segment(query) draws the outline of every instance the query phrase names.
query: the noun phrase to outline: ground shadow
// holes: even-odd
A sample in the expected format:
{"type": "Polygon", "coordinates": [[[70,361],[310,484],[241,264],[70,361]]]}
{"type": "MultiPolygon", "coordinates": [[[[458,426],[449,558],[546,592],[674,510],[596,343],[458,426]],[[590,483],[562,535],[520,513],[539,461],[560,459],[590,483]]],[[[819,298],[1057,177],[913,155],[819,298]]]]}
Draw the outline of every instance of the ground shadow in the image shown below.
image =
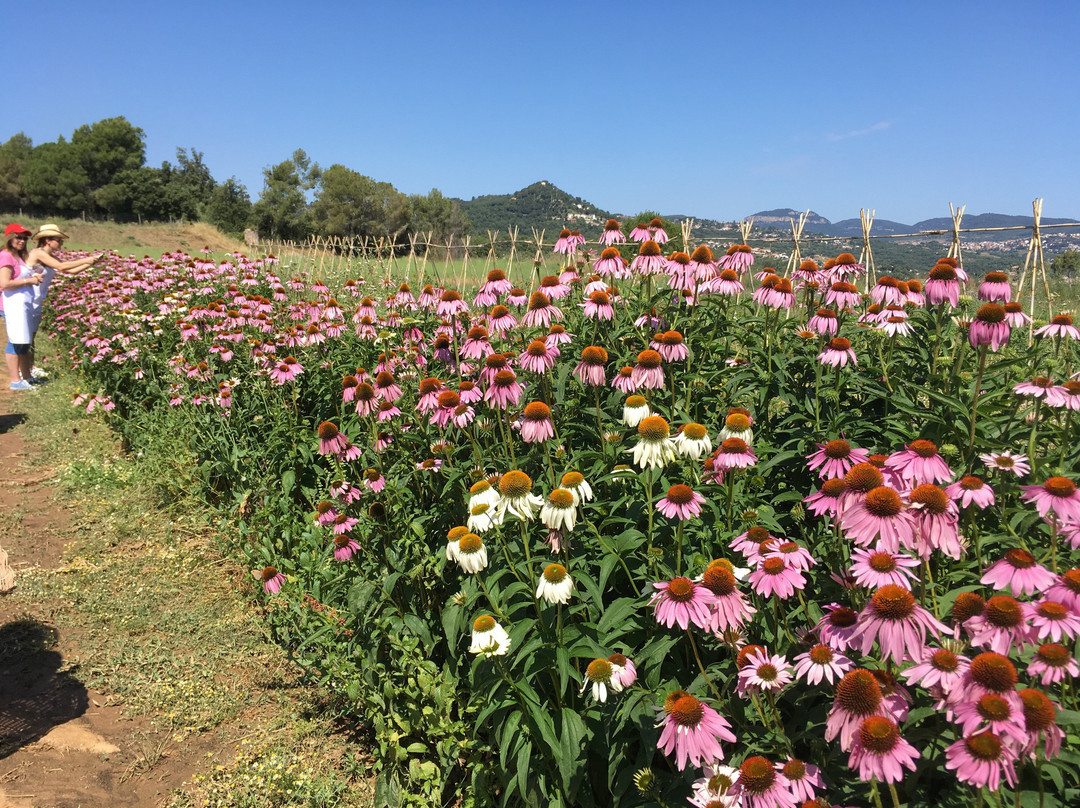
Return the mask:
{"type": "Polygon", "coordinates": [[[13,413],[0,415],[0,434],[6,433],[22,423],[26,420],[26,415],[22,413],[13,413]]]}
{"type": "Polygon", "coordinates": [[[58,635],[54,628],[27,616],[0,626],[0,758],[4,758],[21,748],[40,739],[53,728],[84,714],[88,705],[87,689],[71,672],[59,670],[63,662],[62,655],[56,650],[58,635]]]}

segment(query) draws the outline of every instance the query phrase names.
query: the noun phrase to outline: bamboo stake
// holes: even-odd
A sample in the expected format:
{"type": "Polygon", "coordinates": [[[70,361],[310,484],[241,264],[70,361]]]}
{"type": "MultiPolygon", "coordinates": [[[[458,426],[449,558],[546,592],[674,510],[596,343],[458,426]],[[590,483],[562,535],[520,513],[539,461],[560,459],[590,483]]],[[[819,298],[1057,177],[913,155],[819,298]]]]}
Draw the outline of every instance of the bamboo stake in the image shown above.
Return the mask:
{"type": "Polygon", "coordinates": [[[467,269],[469,257],[469,251],[471,239],[471,236],[466,235],[465,239],[462,271],[457,286],[457,290],[460,292],[464,287],[464,281],[467,274],[467,269]]]}
{"type": "Polygon", "coordinates": [[[951,217],[953,221],[952,242],[946,255],[955,259],[962,268],[962,256],[960,236],[960,226],[962,218],[966,209],[966,204],[954,209],[953,203],[950,202],[949,205],[951,217]]]}
{"type": "Polygon", "coordinates": [[[864,283],[864,292],[868,292],[870,284],[870,277],[872,276],[876,285],[876,269],[870,239],[870,233],[875,215],[876,208],[868,212],[864,209],[860,209],[860,221],[863,234],[863,244],[859,259],[859,263],[863,264],[867,271],[864,283]]]}
{"type": "Polygon", "coordinates": [[[798,223],[796,224],[795,220],[789,218],[793,236],[793,248],[788,260],[788,262],[784,277],[789,277],[792,272],[800,265],[802,260],[800,244],[804,227],[810,211],[809,208],[806,212],[799,215],[798,223]]]}
{"type": "Polygon", "coordinates": [[[742,241],[744,245],[748,244],[750,233],[752,229],[754,220],[751,217],[750,219],[739,221],[739,228],[742,241]]]}
{"type": "Polygon", "coordinates": [[[688,253],[692,253],[691,245],[691,234],[695,221],[693,218],[688,218],[680,222],[680,229],[682,234],[683,240],[684,251],[688,253]]]}
{"type": "Polygon", "coordinates": [[[518,225],[514,225],[512,229],[508,227],[508,232],[510,236],[510,249],[507,266],[506,275],[508,279],[510,278],[516,251],[517,242],[519,231],[518,225]]]}

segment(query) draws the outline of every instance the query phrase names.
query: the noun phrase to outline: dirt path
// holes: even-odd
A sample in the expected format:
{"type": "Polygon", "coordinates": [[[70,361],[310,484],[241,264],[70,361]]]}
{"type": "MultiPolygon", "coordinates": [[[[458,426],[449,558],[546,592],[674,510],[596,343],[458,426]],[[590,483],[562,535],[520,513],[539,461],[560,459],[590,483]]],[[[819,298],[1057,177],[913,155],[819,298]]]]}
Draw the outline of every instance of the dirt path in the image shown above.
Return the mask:
{"type": "MultiPolygon", "coordinates": [[[[50,604],[16,605],[12,596],[0,597],[0,808],[91,806],[156,805],[192,775],[200,750],[170,749],[167,737],[158,753],[165,752],[149,772],[139,773],[149,760],[145,741],[153,735],[150,718],[127,718],[121,706],[111,706],[108,695],[87,688],[80,679],[79,670],[68,663],[78,652],[80,636],[50,618],[50,604]]],[[[26,442],[15,428],[23,419],[25,407],[33,404],[32,393],[17,394],[0,390],[0,489],[5,517],[2,545],[17,576],[34,567],[58,569],[63,567],[71,513],[55,501],[48,459],[26,442]]]]}

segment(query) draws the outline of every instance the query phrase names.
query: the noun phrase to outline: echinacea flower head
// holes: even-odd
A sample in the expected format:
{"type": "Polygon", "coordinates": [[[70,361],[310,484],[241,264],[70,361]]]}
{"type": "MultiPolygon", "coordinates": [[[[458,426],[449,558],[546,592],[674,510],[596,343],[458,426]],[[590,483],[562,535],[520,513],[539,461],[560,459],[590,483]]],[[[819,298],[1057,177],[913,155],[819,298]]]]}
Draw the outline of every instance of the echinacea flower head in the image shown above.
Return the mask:
{"type": "Polygon", "coordinates": [[[608,361],[608,352],[600,346],[586,346],[581,353],[581,360],[574,370],[574,374],[584,386],[603,386],[606,382],[605,366],[608,361]]]}
{"type": "Polygon", "coordinates": [[[675,447],[679,454],[694,460],[698,460],[712,449],[712,443],[705,427],[699,423],[693,422],[684,425],[680,428],[673,440],[675,447]]]}
{"type": "Polygon", "coordinates": [[[946,769],[955,770],[958,780],[976,787],[987,787],[992,793],[999,790],[1002,776],[1011,787],[1016,784],[1016,776],[1014,768],[1016,753],[1010,744],[1006,743],[1003,738],[990,731],[985,731],[959,739],[946,749],[946,769]]]}
{"type": "Polygon", "coordinates": [[[621,653],[616,653],[609,656],[607,661],[611,664],[613,669],[612,678],[619,683],[622,689],[632,686],[636,680],[637,676],[636,666],[627,656],[621,653]]]}
{"type": "Polygon", "coordinates": [[[1003,558],[989,567],[983,575],[979,582],[992,586],[998,590],[1008,587],[1015,596],[1026,596],[1049,589],[1056,581],[1056,576],[1037,562],[1034,556],[1024,548],[1015,548],[1008,551],[1003,558]]]}
{"type": "Polygon", "coordinates": [[[918,604],[913,594],[907,588],[890,584],[881,587],[873,594],[860,614],[858,624],[850,639],[851,645],[860,648],[865,655],[869,653],[875,641],[879,644],[882,657],[890,657],[898,666],[907,658],[915,660],[922,658],[927,633],[937,636],[949,630],[924,608],[918,604]]]}
{"type": "Polygon", "coordinates": [[[695,808],[738,808],[738,798],[729,795],[729,791],[736,780],[738,775],[738,769],[716,763],[712,765],[706,764],[702,767],[702,777],[695,780],[692,786],[692,796],[688,798],[688,802],[695,808]]]}
{"type": "Polygon", "coordinates": [[[916,749],[901,737],[896,722],[889,718],[881,716],[871,716],[863,720],[858,730],[853,736],[848,767],[857,770],[860,780],[869,781],[873,778],[886,783],[895,783],[904,779],[904,769],[915,770],[915,760],[921,756],[916,749]]]}
{"type": "Polygon", "coordinates": [[[648,604],[653,606],[658,623],[670,628],[677,624],[681,629],[686,630],[691,623],[702,629],[709,629],[712,618],[712,609],[716,602],[716,596],[705,586],[684,577],[677,577],[668,582],[653,583],[655,591],[648,604]]]}
{"type": "Polygon", "coordinates": [[[554,563],[548,565],[540,577],[536,593],[536,597],[553,604],[568,604],[573,588],[573,582],[565,567],[560,564],[554,563]]]}
{"type": "Polygon", "coordinates": [[[263,567],[265,568],[252,570],[251,574],[256,580],[261,582],[265,591],[269,594],[276,594],[285,582],[285,576],[272,566],[263,567]]]}
{"type": "Polygon", "coordinates": [[[664,388],[664,372],[662,366],[662,358],[659,352],[652,349],[647,349],[639,353],[636,364],[632,373],[632,379],[637,388],[654,389],[664,388]]]}
{"type": "Polygon", "coordinates": [[[579,505],[585,502],[593,500],[594,496],[593,490],[582,474],[576,471],[571,471],[563,474],[560,481],[561,487],[571,492],[574,498],[574,504],[579,505]]]}
{"type": "Polygon", "coordinates": [[[333,422],[325,421],[320,424],[318,429],[319,441],[319,454],[324,455],[332,454],[337,455],[345,450],[346,440],[345,436],[340,433],[337,427],[333,422]]]}
{"type": "Polygon", "coordinates": [[[752,420],[748,412],[732,408],[725,418],[724,425],[720,432],[719,437],[721,441],[734,437],[740,438],[750,446],[753,442],[752,420]]]}
{"type": "Polygon", "coordinates": [[[968,475],[953,483],[945,488],[946,494],[962,507],[967,507],[973,504],[981,510],[996,504],[993,489],[978,476],[968,475]]]}
{"type": "Polygon", "coordinates": [[[550,493],[540,511],[540,518],[544,525],[552,530],[572,531],[575,527],[577,514],[576,507],[576,501],[573,493],[567,489],[557,488],[550,493]]]}
{"type": "Polygon", "coordinates": [[[1065,733],[1056,725],[1057,707],[1042,691],[1026,687],[1018,692],[1023,705],[1023,713],[1027,740],[1023,752],[1031,756],[1036,751],[1040,737],[1045,738],[1045,754],[1047,758],[1054,758],[1058,753],[1065,733]]]}
{"type": "Polygon", "coordinates": [[[724,759],[724,753],[720,743],[721,739],[732,744],[736,740],[728,722],[713,709],[685,691],[677,690],[667,696],[663,708],[664,716],[661,722],[663,729],[658,742],[658,748],[668,755],[675,751],[676,767],[680,770],[684,770],[689,762],[696,767],[724,759]]]}
{"type": "Polygon", "coordinates": [[[623,688],[621,682],[614,675],[614,667],[609,660],[597,658],[588,664],[584,675],[580,692],[583,693],[591,687],[592,696],[595,701],[602,703],[606,702],[609,688],[612,692],[619,693],[623,688]]]}
{"type": "Polygon", "coordinates": [[[757,461],[756,455],[747,443],[742,438],[732,437],[724,440],[721,444],[714,456],[714,467],[720,471],[727,471],[737,469],[745,469],[755,465],[757,461]]]}
{"type": "Polygon", "coordinates": [[[670,427],[667,421],[659,416],[647,416],[640,421],[637,427],[639,439],[632,451],[634,462],[642,468],[661,468],[675,459],[676,452],[670,436],[670,427]]]}
{"type": "Polygon", "coordinates": [[[872,589],[891,584],[910,589],[915,576],[911,570],[920,566],[920,561],[904,554],[891,552],[883,549],[876,550],[857,548],[852,551],[852,565],[848,572],[859,585],[872,589]]]}
{"type": "Polygon", "coordinates": [[[797,802],[785,775],[776,769],[768,759],[758,756],[753,756],[746,759],[740,766],[737,779],[730,789],[728,794],[739,800],[739,804],[745,808],[795,808],[797,802]]]}
{"type": "Polygon", "coordinates": [[[533,520],[544,503],[540,497],[531,493],[532,481],[530,477],[519,470],[512,470],[502,475],[499,482],[500,506],[506,511],[525,521],[533,520]]]}
{"type": "Polygon", "coordinates": [[[992,471],[997,471],[1014,474],[1018,477],[1026,476],[1031,470],[1029,459],[1025,456],[1006,451],[996,453],[980,454],[980,460],[992,471]]]}
{"type": "Polygon", "coordinates": [[[791,670],[783,655],[769,655],[765,650],[749,655],[745,665],[738,672],[740,683],[745,691],[753,693],[767,691],[778,692],[793,681],[791,670]]]}
{"type": "Polygon", "coordinates": [[[475,574],[486,568],[488,564],[487,550],[480,536],[470,532],[458,538],[456,551],[454,555],[454,559],[466,574],[475,574]]]}
{"type": "Polygon", "coordinates": [[[534,401],[525,406],[522,418],[521,435],[524,442],[529,443],[539,443],[554,437],[554,429],[551,417],[551,410],[546,403],[539,401],[534,401]]]}
{"type": "Polygon", "coordinates": [[[825,479],[842,478],[854,464],[867,462],[869,453],[865,450],[852,447],[846,440],[836,439],[823,444],[817,443],[818,450],[807,457],[808,467],[812,471],[817,470],[820,478],[825,479]]]}
{"type": "Polygon", "coordinates": [[[850,362],[853,366],[858,364],[856,356],[852,348],[850,340],[842,337],[833,337],[827,344],[824,350],[817,357],[821,364],[836,368],[845,367],[850,362]]]}
{"type": "Polygon", "coordinates": [[[756,570],[750,573],[749,581],[754,591],[763,597],[770,597],[775,594],[779,599],[784,600],[794,595],[796,589],[804,589],[806,581],[800,570],[788,563],[785,558],[777,556],[769,556],[761,559],[756,570]]]}
{"type": "Polygon", "coordinates": [[[1022,608],[1036,638],[1041,641],[1050,640],[1057,643],[1063,640],[1073,641],[1080,632],[1080,616],[1064,604],[1048,598],[1044,598],[1036,602],[1022,604],[1022,608]]]}
{"type": "Polygon", "coordinates": [[[822,642],[828,645],[835,650],[842,652],[848,649],[851,637],[857,626],[859,614],[849,607],[831,603],[824,608],[825,614],[814,627],[814,631],[822,642]]]}
{"type": "Polygon", "coordinates": [[[696,517],[701,514],[701,507],[706,501],[704,497],[685,484],[677,484],[670,487],[666,495],[656,504],[656,508],[667,518],[683,521],[696,517]]]}
{"type": "Polygon", "coordinates": [[[474,654],[482,654],[487,657],[506,655],[510,647],[510,637],[503,627],[490,615],[482,615],[474,620],[469,651],[474,654]]]}
{"type": "Polygon", "coordinates": [[[981,346],[989,346],[990,350],[996,352],[1008,342],[1011,334],[1011,327],[1007,320],[1006,312],[1003,306],[993,302],[985,304],[978,309],[969,329],[969,341],[973,348],[981,346]]]}
{"type": "MultiPolygon", "coordinates": [[[[900,546],[912,546],[915,527],[914,517],[905,507],[898,492],[886,485],[880,485],[866,492],[864,499],[843,509],[840,524],[845,536],[861,547],[868,547],[879,541],[878,547],[898,553],[900,546]]],[[[849,473],[850,477],[860,466],[857,466],[849,473]]],[[[849,480],[848,491],[852,490],[849,480]]]]}
{"type": "Polygon", "coordinates": [[[1059,521],[1080,522],[1080,492],[1071,480],[1062,476],[1049,477],[1042,485],[1022,486],[1022,497],[1024,501],[1033,503],[1040,516],[1045,518],[1052,512],[1059,521]]]}
{"type": "Polygon", "coordinates": [[[631,427],[636,427],[640,424],[642,420],[650,415],[650,411],[645,397],[640,395],[635,394],[627,397],[624,403],[621,420],[624,425],[631,427]]]}
{"type": "Polygon", "coordinates": [[[1039,677],[1040,685],[1047,686],[1054,685],[1069,678],[1074,679],[1080,677],[1080,666],[1070,653],[1069,649],[1058,643],[1044,643],[1037,648],[1027,669],[1028,676],[1039,677]]]}
{"type": "Polygon", "coordinates": [[[985,651],[973,657],[960,683],[950,695],[950,702],[971,701],[988,692],[1010,698],[1015,698],[1015,689],[1018,682],[1018,673],[1016,667],[1007,656],[991,651],[985,651]]]}
{"type": "Polygon", "coordinates": [[[938,448],[931,440],[919,439],[906,446],[904,450],[890,455],[884,465],[899,476],[904,482],[914,486],[921,483],[944,483],[953,479],[953,473],[939,453],[938,448]]]}
{"type": "Polygon", "coordinates": [[[909,684],[918,685],[928,690],[937,687],[947,696],[962,679],[970,664],[970,659],[947,648],[934,648],[927,646],[924,650],[922,659],[916,664],[904,670],[901,674],[909,684]]]}
{"type": "Polygon", "coordinates": [[[795,657],[795,675],[809,684],[816,685],[825,680],[831,685],[835,679],[839,679],[852,668],[852,663],[847,657],[825,644],[819,643],[806,652],[795,657]]]}
{"type": "Polygon", "coordinates": [[[859,730],[863,721],[871,716],[880,715],[887,716],[881,686],[871,671],[861,668],[857,668],[844,675],[837,685],[834,703],[828,714],[826,727],[825,740],[830,741],[839,738],[841,751],[850,751],[854,734],[859,730]]]}

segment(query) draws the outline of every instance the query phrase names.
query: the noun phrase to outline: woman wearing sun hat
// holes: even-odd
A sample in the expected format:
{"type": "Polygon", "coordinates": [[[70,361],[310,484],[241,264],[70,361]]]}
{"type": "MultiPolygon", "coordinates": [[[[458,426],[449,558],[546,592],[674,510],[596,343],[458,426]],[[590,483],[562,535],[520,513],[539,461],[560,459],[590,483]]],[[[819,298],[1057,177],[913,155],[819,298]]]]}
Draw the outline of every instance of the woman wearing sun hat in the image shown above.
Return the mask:
{"type": "Polygon", "coordinates": [[[31,270],[28,264],[29,253],[26,247],[31,231],[16,223],[11,223],[4,230],[5,245],[0,254],[0,289],[2,293],[8,342],[4,353],[10,380],[9,387],[13,390],[29,390],[33,388],[29,381],[32,366],[30,354],[32,289],[41,283],[42,275],[31,270]]]}
{"type": "Polygon", "coordinates": [[[76,275],[86,270],[105,254],[68,261],[61,261],[53,254],[62,247],[64,240],[69,237],[54,224],[43,224],[31,238],[38,245],[30,251],[27,263],[34,272],[42,273],[42,282],[32,290],[31,317],[31,345],[40,323],[43,305],[51,280],[57,271],[66,275],[76,275]]]}

